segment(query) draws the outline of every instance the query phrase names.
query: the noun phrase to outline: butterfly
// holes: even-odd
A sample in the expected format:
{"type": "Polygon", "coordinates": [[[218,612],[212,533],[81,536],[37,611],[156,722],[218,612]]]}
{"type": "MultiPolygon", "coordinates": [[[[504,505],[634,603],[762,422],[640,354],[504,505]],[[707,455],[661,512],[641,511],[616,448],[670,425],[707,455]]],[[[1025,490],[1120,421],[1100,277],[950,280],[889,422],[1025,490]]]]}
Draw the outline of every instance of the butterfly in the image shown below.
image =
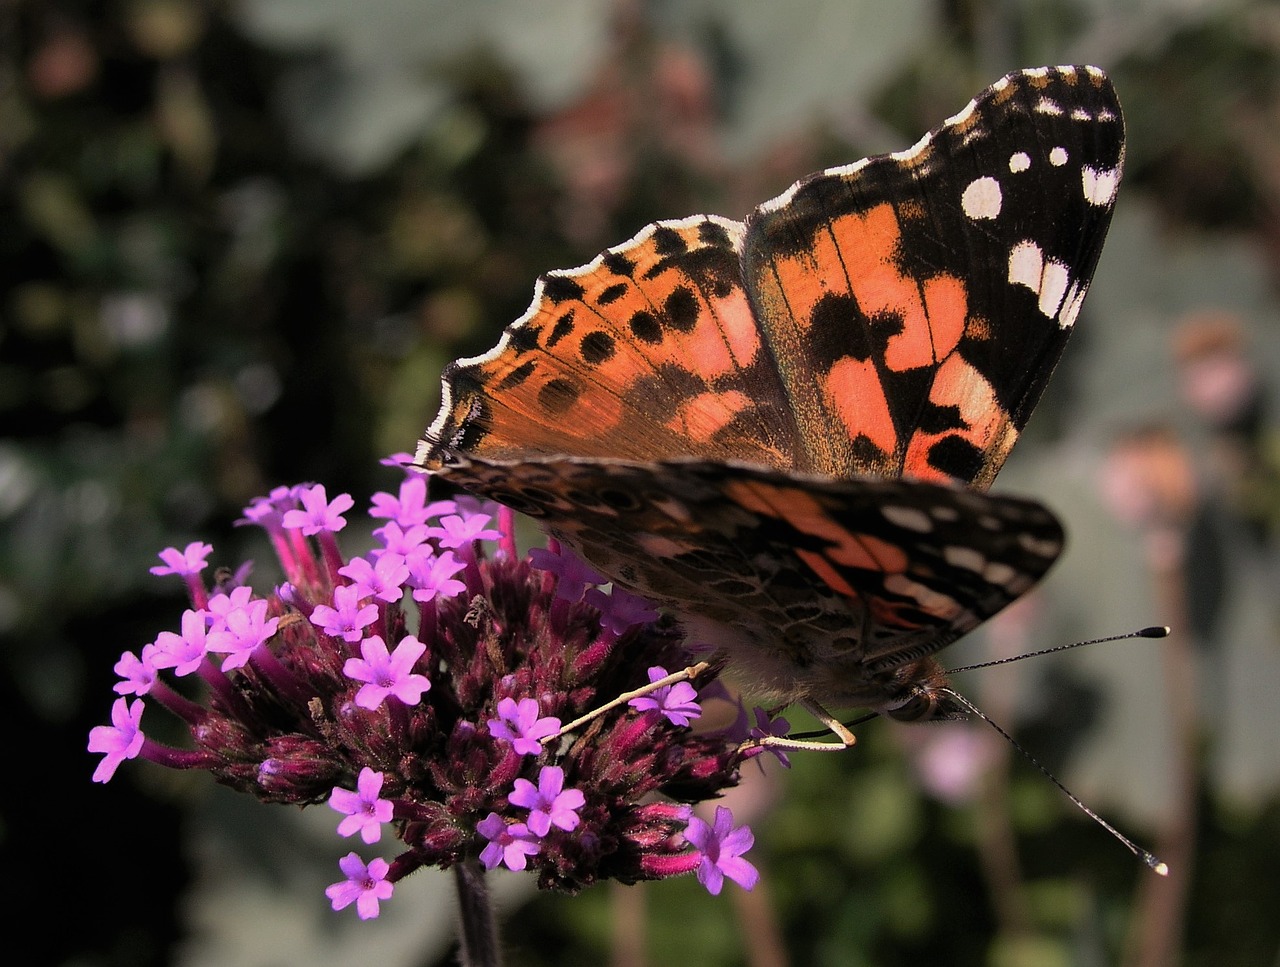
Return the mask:
{"type": "Polygon", "coordinates": [[[681,619],[691,639],[722,648],[743,688],[767,701],[803,704],[828,721],[828,708],[866,707],[908,721],[961,713],[935,654],[1028,591],[1061,555],[1065,535],[1053,513],[1034,501],[987,492],[1050,378],[1081,309],[1110,221],[1124,160],[1124,120],[1111,82],[1095,67],[1053,67],[1011,72],[908,149],[813,173],[738,221],[710,215],[658,222],[579,268],[545,274],[537,283],[532,303],[489,353],[452,362],[444,371],[441,408],[418,449],[417,463],[461,487],[529,515],[616,584],[659,604],[681,619]]]}

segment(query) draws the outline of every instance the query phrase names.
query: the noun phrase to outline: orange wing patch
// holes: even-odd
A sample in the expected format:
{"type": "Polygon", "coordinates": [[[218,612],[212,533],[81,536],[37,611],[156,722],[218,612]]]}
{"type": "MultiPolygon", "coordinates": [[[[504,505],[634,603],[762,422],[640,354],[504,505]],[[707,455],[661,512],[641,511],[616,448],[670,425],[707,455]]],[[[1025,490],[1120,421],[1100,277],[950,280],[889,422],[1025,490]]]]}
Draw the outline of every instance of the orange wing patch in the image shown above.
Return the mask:
{"type": "MultiPolygon", "coordinates": [[[[785,399],[778,377],[764,357],[762,338],[742,285],[738,250],[742,226],[728,220],[699,217],[650,226],[629,243],[608,251],[581,269],[552,273],[541,279],[529,311],[507,329],[501,342],[489,354],[455,363],[446,376],[446,405],[428,433],[444,449],[458,449],[491,459],[542,454],[644,459],[655,453],[740,459],[786,467],[796,430],[779,400],[785,399]]],[[[428,449],[426,466],[436,458],[428,449]]]]}

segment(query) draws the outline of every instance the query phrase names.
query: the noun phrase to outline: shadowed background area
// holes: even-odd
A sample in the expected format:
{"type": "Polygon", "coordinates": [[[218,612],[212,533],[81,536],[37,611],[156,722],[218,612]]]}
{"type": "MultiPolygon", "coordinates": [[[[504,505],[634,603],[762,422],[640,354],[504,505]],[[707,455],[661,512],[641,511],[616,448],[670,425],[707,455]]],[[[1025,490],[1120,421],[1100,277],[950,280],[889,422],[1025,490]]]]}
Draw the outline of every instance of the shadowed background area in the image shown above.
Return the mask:
{"type": "Polygon", "coordinates": [[[1046,63],[1094,62],[1112,74],[1128,119],[1129,157],[1110,236],[1072,345],[996,488],[1036,496],[1063,517],[1070,547],[1041,590],[943,657],[957,665],[1164,622],[1176,629],[1170,640],[1113,643],[958,677],[955,684],[1093,807],[1175,867],[1169,881],[1156,880],[985,726],[865,724],[847,755],[795,756],[791,772],[751,773],[731,805],[756,831],[762,888],[709,898],[691,881],[542,897],[519,875],[499,876],[512,963],[882,964],[913,961],[996,966],[1272,964],[1280,953],[1280,759],[1279,448],[1272,397],[1280,369],[1280,14],[1272,3],[799,0],[499,0],[462,4],[423,0],[7,0],[0,8],[0,674],[11,771],[0,792],[0,898],[15,949],[33,945],[32,963],[120,966],[452,963],[449,888],[428,872],[406,880],[377,922],[331,913],[322,893],[343,851],[330,810],[274,810],[189,776],[131,763],[108,786],[91,785],[86,732],[108,717],[115,659],[178,624],[181,583],[148,575],[161,547],[210,540],[217,565],[270,554],[234,522],[249,499],[276,485],[314,479],[357,500],[397,481],[377,458],[411,448],[438,405],[440,368],[451,358],[484,350],[527,305],[538,273],[580,264],[654,220],[710,211],[737,219],[808,171],[907,146],[1007,70],[1046,63]],[[53,906],[68,928],[34,930],[53,906]]]}

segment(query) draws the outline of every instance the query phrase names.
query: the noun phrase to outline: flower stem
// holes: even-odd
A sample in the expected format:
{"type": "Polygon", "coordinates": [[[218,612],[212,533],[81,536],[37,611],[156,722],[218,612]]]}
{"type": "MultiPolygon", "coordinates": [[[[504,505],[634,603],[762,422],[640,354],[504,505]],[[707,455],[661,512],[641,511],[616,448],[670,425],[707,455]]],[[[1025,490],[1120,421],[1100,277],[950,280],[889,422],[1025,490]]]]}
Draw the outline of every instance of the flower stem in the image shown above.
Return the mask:
{"type": "Polygon", "coordinates": [[[465,967],[500,967],[501,961],[497,931],[492,906],[483,871],[475,858],[467,858],[455,864],[453,868],[458,900],[461,944],[460,963],[465,967]]]}

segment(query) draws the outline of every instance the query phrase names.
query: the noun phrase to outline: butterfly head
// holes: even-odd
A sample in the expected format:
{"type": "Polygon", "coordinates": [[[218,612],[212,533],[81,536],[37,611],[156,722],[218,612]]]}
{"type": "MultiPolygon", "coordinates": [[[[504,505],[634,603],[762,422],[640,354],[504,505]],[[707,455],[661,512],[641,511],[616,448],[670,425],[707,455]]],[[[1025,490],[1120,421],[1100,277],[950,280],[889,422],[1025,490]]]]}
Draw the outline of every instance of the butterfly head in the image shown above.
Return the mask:
{"type": "Polygon", "coordinates": [[[966,709],[954,697],[942,668],[933,658],[925,658],[901,667],[895,671],[894,677],[903,689],[899,696],[881,705],[878,711],[896,720],[906,722],[945,721],[964,717],[966,709]]]}

